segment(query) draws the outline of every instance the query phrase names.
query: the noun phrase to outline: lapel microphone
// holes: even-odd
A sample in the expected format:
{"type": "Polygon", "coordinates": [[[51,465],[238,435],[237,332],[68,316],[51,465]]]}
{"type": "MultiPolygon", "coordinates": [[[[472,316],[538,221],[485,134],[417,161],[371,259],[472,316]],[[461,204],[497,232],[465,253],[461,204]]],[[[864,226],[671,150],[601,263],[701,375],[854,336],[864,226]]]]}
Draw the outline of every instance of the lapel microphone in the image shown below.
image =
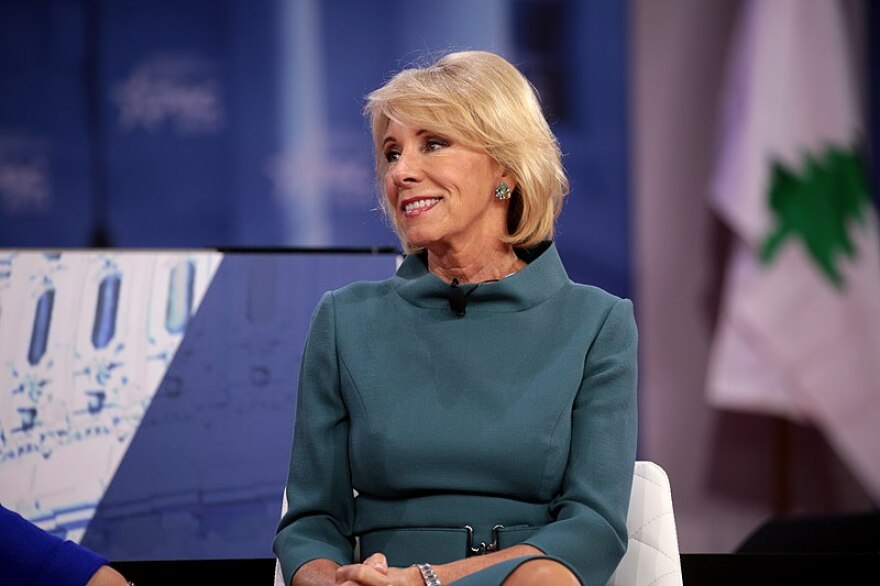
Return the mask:
{"type": "MultiPolygon", "coordinates": [[[[484,283],[478,283],[472,286],[472,288],[466,292],[461,287],[457,278],[453,278],[448,296],[448,300],[450,308],[457,317],[461,318],[465,317],[468,298],[478,287],[484,283]]],[[[494,279],[489,281],[485,281],[485,283],[497,281],[499,279],[494,279]]]]}
{"type": "Polygon", "coordinates": [[[459,282],[457,278],[453,278],[448,296],[448,300],[451,310],[460,318],[464,317],[466,313],[467,295],[462,288],[459,287],[459,282]]]}

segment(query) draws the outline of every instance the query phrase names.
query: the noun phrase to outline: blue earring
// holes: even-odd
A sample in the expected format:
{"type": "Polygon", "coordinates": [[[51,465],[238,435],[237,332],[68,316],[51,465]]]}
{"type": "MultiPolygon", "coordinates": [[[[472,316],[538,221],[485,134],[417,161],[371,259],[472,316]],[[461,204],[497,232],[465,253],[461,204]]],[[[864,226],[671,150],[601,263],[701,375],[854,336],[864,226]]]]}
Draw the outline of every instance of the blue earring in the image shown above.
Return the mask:
{"type": "Polygon", "coordinates": [[[511,192],[509,186],[505,182],[501,182],[495,189],[495,197],[499,200],[506,200],[511,198],[511,192]]]}

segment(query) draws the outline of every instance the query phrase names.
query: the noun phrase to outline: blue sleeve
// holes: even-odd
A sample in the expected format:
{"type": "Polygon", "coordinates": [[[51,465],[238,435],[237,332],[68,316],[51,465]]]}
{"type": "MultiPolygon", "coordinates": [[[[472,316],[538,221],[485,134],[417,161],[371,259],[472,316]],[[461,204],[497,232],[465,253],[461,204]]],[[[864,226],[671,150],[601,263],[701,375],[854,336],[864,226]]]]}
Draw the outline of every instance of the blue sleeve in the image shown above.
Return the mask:
{"type": "Polygon", "coordinates": [[[107,560],[91,551],[72,542],[63,540],[50,534],[12,511],[0,506],[0,575],[5,586],[40,586],[44,585],[61,586],[84,586],[101,566],[107,564],[107,560]]]}
{"type": "Polygon", "coordinates": [[[348,452],[349,438],[349,417],[342,398],[336,343],[335,321],[332,292],[322,298],[313,316],[301,365],[292,453],[286,490],[288,508],[279,525],[273,545],[274,551],[280,563],[285,584],[290,584],[292,577],[303,564],[314,559],[330,559],[342,565],[352,563],[354,541],[352,534],[354,515],[354,503],[348,452]]]}
{"type": "Polygon", "coordinates": [[[635,463],[637,430],[637,334],[631,301],[619,300],[610,310],[587,354],[583,379],[573,406],[571,448],[561,491],[550,505],[555,520],[525,541],[547,554],[566,560],[578,571],[588,585],[605,585],[626,551],[627,539],[626,519],[635,463]]]}

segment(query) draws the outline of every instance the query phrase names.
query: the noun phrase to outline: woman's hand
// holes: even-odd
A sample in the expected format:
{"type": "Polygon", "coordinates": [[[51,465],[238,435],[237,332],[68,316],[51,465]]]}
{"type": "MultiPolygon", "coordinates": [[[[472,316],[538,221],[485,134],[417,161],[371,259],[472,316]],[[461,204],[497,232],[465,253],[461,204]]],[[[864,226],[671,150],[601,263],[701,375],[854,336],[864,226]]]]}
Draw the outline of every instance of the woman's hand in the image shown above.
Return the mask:
{"type": "Polygon", "coordinates": [[[96,572],[87,583],[86,586],[126,586],[128,583],[126,579],[117,571],[108,565],[102,565],[96,572]]]}
{"type": "Polygon", "coordinates": [[[424,582],[418,569],[413,567],[407,568],[389,568],[385,556],[380,553],[375,553],[360,564],[354,564],[340,567],[336,573],[336,583],[341,586],[423,586],[424,582]]]}

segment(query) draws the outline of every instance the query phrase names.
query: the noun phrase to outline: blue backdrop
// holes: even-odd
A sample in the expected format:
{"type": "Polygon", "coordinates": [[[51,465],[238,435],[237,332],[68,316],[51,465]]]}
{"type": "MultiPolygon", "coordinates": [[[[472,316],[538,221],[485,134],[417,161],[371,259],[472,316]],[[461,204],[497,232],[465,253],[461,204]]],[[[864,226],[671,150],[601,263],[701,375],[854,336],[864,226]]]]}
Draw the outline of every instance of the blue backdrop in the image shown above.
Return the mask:
{"type": "Polygon", "coordinates": [[[280,517],[293,431],[300,358],[312,311],[324,291],[342,286],[352,280],[381,279],[393,274],[396,256],[391,254],[312,254],[226,253],[164,376],[82,539],[82,544],[114,560],[186,559],[270,557],[275,527],[280,517]]]}
{"type": "Polygon", "coordinates": [[[363,96],[409,62],[452,49],[477,48],[495,50],[517,63],[541,91],[549,119],[561,140],[573,189],[559,225],[559,247],[573,277],[627,295],[629,263],[626,102],[626,3],[595,0],[488,0],[483,2],[408,0],[357,1],[131,0],[2,0],[0,10],[0,247],[367,246],[397,244],[376,207],[373,185],[371,144],[361,113],[363,96]]]}

